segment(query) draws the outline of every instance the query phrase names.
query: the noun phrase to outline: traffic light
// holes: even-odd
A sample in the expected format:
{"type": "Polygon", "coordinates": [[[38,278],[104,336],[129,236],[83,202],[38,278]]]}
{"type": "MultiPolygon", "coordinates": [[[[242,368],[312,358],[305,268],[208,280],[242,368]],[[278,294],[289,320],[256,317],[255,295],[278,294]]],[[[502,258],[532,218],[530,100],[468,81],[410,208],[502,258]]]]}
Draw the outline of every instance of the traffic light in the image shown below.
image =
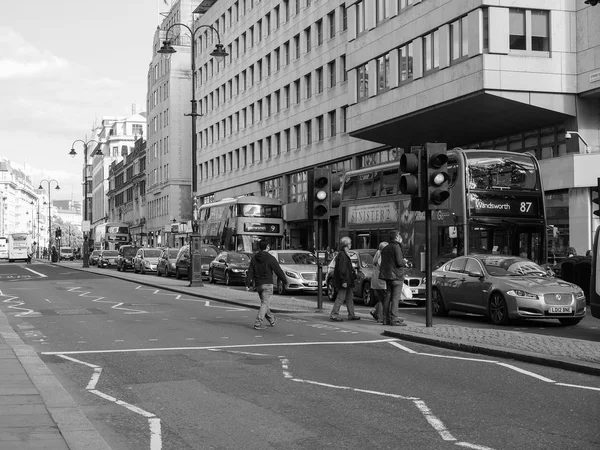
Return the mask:
{"type": "Polygon", "coordinates": [[[62,236],[62,232],[61,228],[58,228],[57,231],[57,237],[61,238],[60,237],[62,236]]]}
{"type": "Polygon", "coordinates": [[[600,177],[598,178],[597,179],[597,185],[596,187],[592,187],[591,190],[592,192],[596,192],[596,198],[592,198],[592,203],[596,204],[597,205],[599,209],[593,211],[593,214],[600,218],[600,177]]]}
{"type": "Polygon", "coordinates": [[[330,218],[332,182],[331,181],[331,172],[329,169],[317,168],[308,171],[308,185],[309,189],[308,194],[308,220],[327,220],[330,218]]]}
{"type": "Polygon", "coordinates": [[[449,187],[449,177],[447,169],[447,165],[448,159],[446,145],[445,143],[425,143],[425,149],[427,165],[426,170],[427,188],[428,192],[427,199],[429,210],[448,209],[447,201],[450,196],[449,187]]]}
{"type": "Polygon", "coordinates": [[[423,149],[420,147],[413,147],[410,153],[405,153],[400,156],[400,184],[399,188],[401,193],[411,195],[412,202],[411,209],[414,211],[424,211],[423,194],[423,174],[422,170],[423,166],[423,149]]]}

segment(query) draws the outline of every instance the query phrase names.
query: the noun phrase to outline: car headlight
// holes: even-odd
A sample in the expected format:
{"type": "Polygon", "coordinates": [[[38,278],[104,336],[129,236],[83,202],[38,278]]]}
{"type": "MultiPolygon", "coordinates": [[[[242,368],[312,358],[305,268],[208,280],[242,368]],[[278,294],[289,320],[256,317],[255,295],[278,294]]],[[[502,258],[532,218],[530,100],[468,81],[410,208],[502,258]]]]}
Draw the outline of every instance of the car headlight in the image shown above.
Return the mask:
{"type": "Polygon", "coordinates": [[[518,297],[529,298],[538,299],[538,295],[534,294],[522,290],[516,289],[511,290],[507,291],[507,294],[518,297]]]}
{"type": "Polygon", "coordinates": [[[175,269],[175,263],[170,263],[170,267],[173,269],[175,269]]]}
{"type": "Polygon", "coordinates": [[[245,271],[242,269],[237,269],[235,268],[230,270],[235,273],[241,273],[245,271]]]}
{"type": "Polygon", "coordinates": [[[144,261],[144,266],[149,267],[150,266],[150,262],[146,261],[144,261]]]}
{"type": "Polygon", "coordinates": [[[576,300],[580,300],[585,299],[585,294],[583,290],[579,290],[575,292],[575,298],[576,300]]]}
{"type": "Polygon", "coordinates": [[[301,279],[300,278],[299,274],[296,273],[291,271],[290,271],[284,271],[285,275],[291,278],[301,279]]]}

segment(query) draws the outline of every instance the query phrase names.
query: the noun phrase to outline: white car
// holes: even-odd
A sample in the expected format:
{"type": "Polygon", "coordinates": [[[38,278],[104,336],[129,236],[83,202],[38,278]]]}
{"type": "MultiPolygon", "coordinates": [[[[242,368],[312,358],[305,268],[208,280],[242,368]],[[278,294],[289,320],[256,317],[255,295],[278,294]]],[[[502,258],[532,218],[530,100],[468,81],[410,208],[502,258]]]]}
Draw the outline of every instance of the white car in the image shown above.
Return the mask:
{"type": "Polygon", "coordinates": [[[159,258],[161,253],[161,249],[157,248],[139,248],[133,262],[133,269],[134,273],[140,273],[144,274],[147,272],[156,272],[159,258]]]}
{"type": "MultiPolygon", "coordinates": [[[[279,263],[287,279],[287,285],[286,289],[274,273],[273,283],[276,287],[275,292],[281,294],[292,291],[316,292],[318,287],[317,278],[317,259],[315,255],[309,251],[299,250],[272,250],[268,252],[274,256],[279,263]]],[[[322,266],[322,286],[325,290],[325,273],[328,266],[322,266]]]]}

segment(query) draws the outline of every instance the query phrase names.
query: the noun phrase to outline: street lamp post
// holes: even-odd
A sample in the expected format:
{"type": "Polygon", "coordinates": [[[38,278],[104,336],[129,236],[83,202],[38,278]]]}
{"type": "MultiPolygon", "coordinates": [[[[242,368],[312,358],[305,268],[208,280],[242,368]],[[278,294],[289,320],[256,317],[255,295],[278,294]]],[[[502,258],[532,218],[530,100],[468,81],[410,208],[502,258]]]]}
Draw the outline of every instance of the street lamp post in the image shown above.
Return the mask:
{"type": "MultiPolygon", "coordinates": [[[[89,226],[88,203],[88,185],[87,174],[88,152],[88,145],[94,141],[97,145],[99,141],[91,140],[87,141],[79,140],[75,140],[72,144],[69,154],[73,159],[77,154],[73,146],[78,142],[84,143],[84,185],[83,218],[83,222],[88,222],[89,226]]],[[[83,234],[83,253],[82,257],[83,267],[85,268],[89,267],[89,240],[88,233],[84,231],[83,234]]],[[[101,152],[97,153],[101,155],[101,152]]]]}
{"type": "MultiPolygon", "coordinates": [[[[157,52],[168,57],[176,51],[171,44],[169,37],[169,33],[173,27],[178,26],[186,28],[190,32],[191,44],[190,50],[191,56],[191,83],[192,87],[191,104],[191,114],[184,114],[192,117],[191,137],[191,197],[194,198],[197,188],[197,159],[196,152],[197,146],[196,123],[196,118],[202,115],[197,112],[195,75],[196,71],[195,64],[195,51],[196,33],[202,29],[207,28],[213,31],[217,36],[217,43],[210,55],[217,58],[223,58],[228,55],[220,41],[219,31],[211,25],[200,25],[193,30],[187,25],[180,23],[175,23],[168,28],[162,46],[157,52]]],[[[189,250],[190,248],[190,263],[189,286],[203,286],[201,270],[201,235],[197,236],[190,235],[189,250]],[[194,253],[195,251],[199,252],[199,255],[194,253]],[[196,267],[197,263],[200,267],[196,267]]],[[[194,223],[192,210],[192,223],[194,223]]]]}
{"type": "Polygon", "coordinates": [[[43,190],[42,182],[46,182],[48,185],[48,229],[48,238],[49,236],[48,243],[48,260],[51,261],[51,249],[50,245],[51,241],[51,224],[52,220],[51,213],[51,191],[50,189],[52,181],[56,183],[55,189],[60,191],[60,187],[57,181],[54,179],[49,180],[43,179],[40,183],[39,190],[43,190]]]}

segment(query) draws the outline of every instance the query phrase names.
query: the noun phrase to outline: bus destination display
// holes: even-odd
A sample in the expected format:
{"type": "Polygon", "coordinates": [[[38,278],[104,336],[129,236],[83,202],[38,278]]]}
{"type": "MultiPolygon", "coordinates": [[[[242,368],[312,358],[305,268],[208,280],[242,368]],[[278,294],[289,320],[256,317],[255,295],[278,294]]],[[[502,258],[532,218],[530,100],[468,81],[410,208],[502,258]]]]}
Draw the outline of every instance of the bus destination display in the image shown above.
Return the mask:
{"type": "Polygon", "coordinates": [[[495,215],[502,216],[528,216],[535,217],[539,216],[539,198],[527,196],[527,197],[507,195],[502,195],[504,196],[469,193],[469,208],[472,215],[482,215],[491,216],[495,215]]]}

